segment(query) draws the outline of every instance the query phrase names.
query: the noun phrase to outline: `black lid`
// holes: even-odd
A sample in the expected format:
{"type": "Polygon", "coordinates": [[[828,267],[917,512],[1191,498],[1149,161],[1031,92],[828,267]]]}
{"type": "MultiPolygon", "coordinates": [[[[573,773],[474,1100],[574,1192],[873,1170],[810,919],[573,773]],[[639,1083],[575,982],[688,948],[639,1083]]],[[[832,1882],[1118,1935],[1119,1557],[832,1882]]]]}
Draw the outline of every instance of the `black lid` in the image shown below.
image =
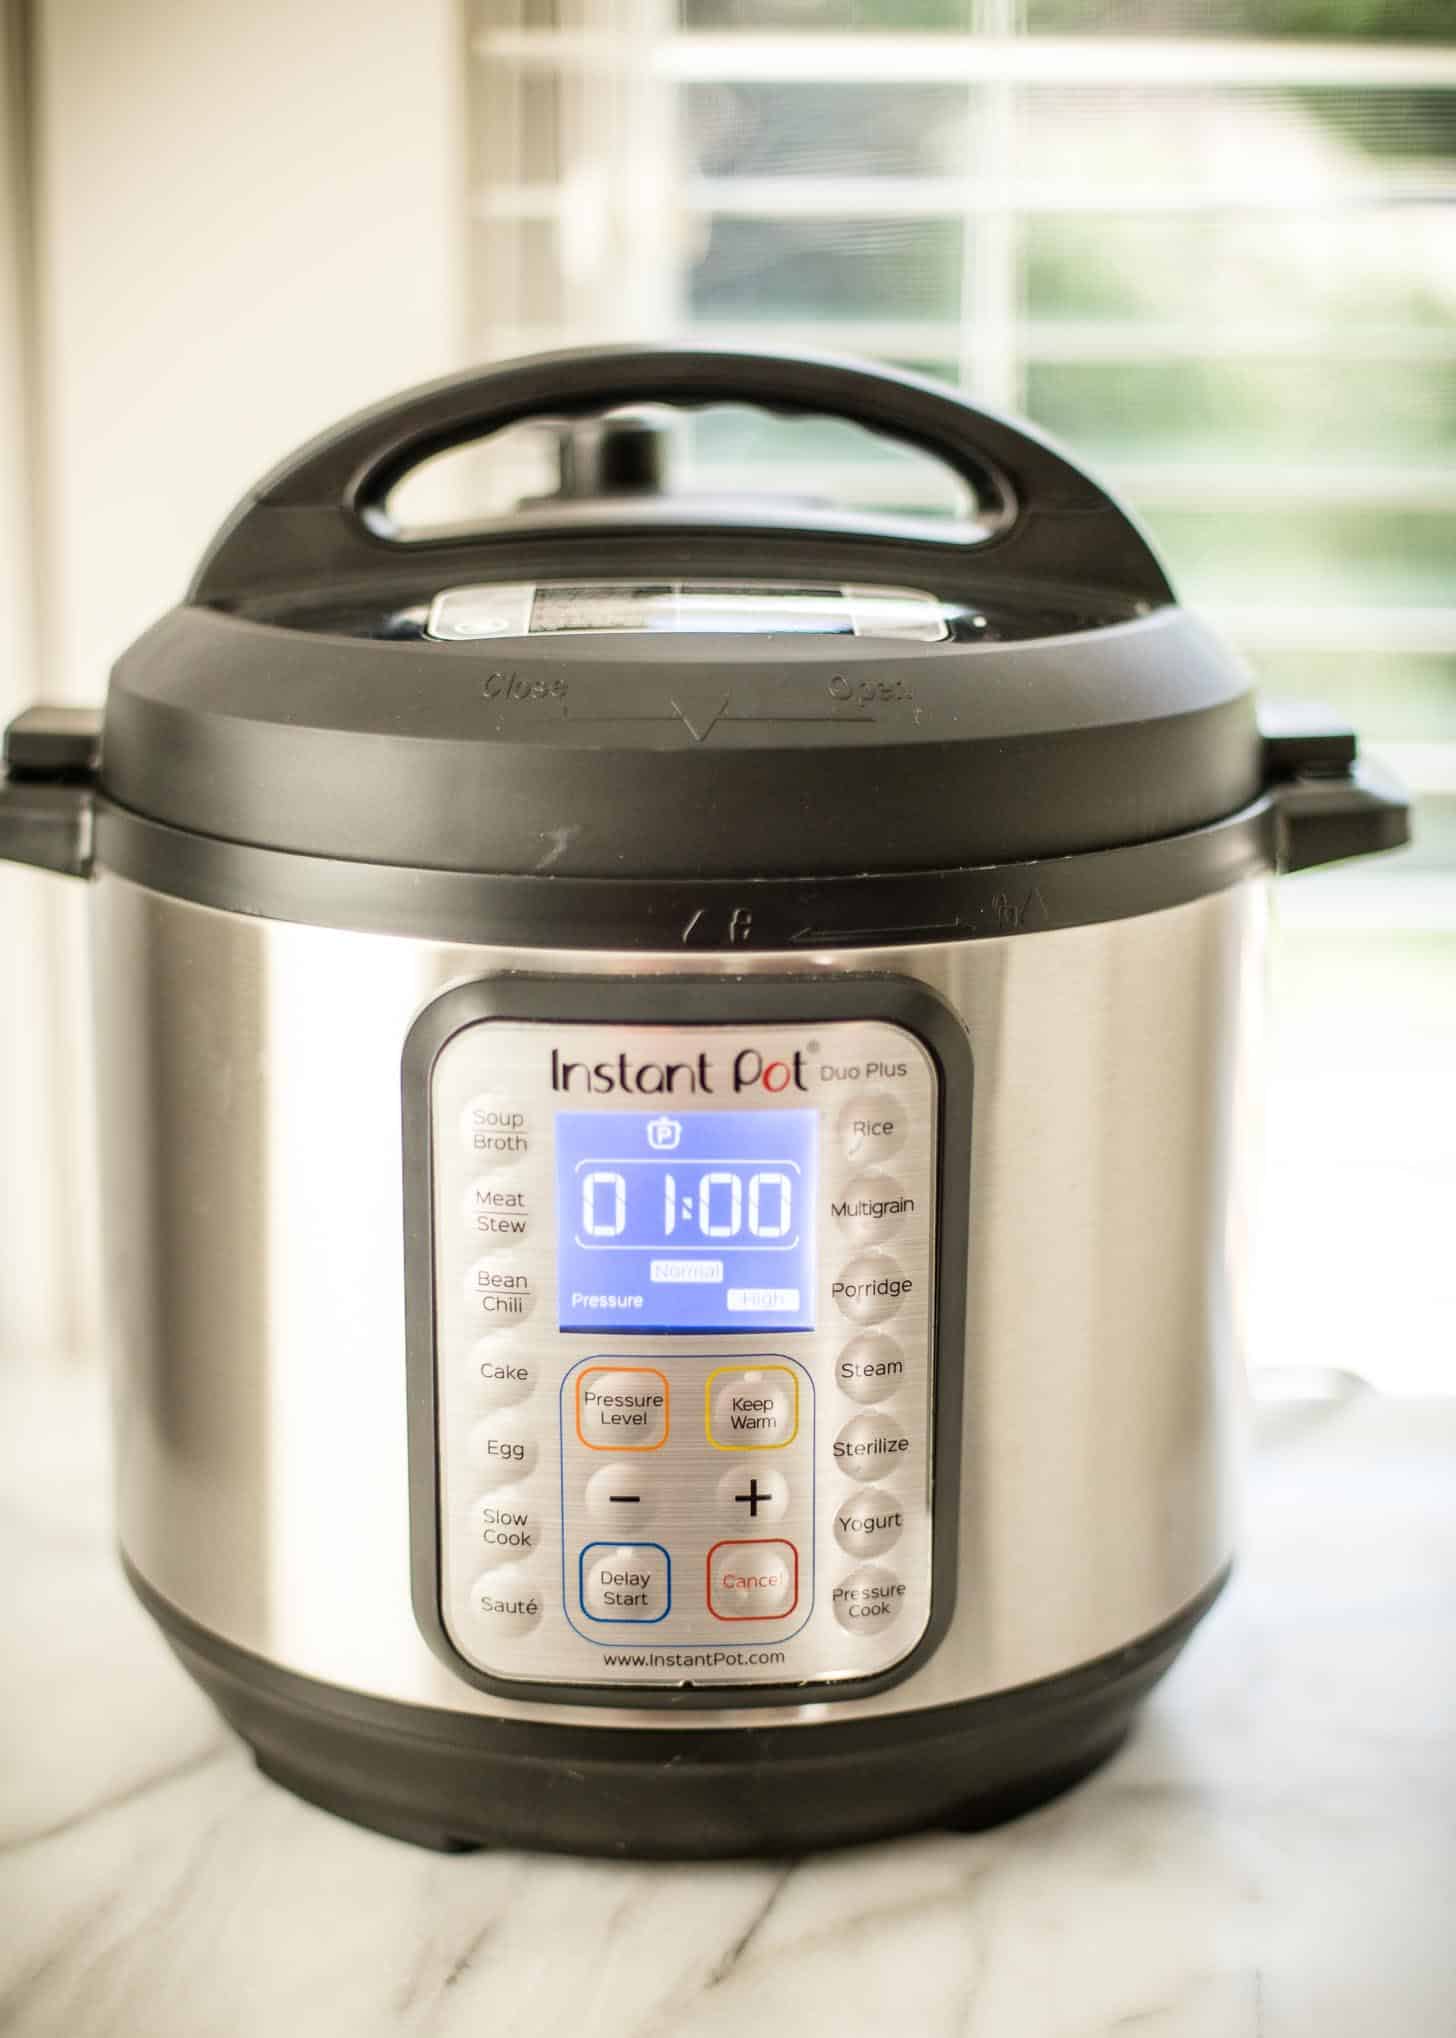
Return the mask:
{"type": "Polygon", "coordinates": [[[956,868],[1148,842],[1233,814],[1259,793],[1263,764],[1247,674],[1174,599],[1160,567],[1129,515],[1044,440],[927,382],[841,361],[678,350],[604,350],[542,357],[431,385],[346,421],[273,471],[237,510],[211,548],[188,596],[118,661],[106,708],[101,787],[114,805],[196,835],[360,863],[485,873],[593,877],[799,877],[956,868]],[[624,405],[730,402],[847,418],[934,453],[974,491],[980,523],[936,537],[901,520],[677,496],[654,489],[658,449],[639,414],[617,448],[577,440],[574,471],[630,477],[615,494],[542,498],[483,528],[405,541],[382,507],[393,484],[424,458],[524,419],[595,420],[624,405]],[[436,596],[485,583],[600,590],[763,587],[769,626],[754,633],[537,630],[452,642],[425,633],[436,596]],[[773,627],[775,588],[852,602],[867,589],[914,590],[945,631],[801,634],[773,627]]]}

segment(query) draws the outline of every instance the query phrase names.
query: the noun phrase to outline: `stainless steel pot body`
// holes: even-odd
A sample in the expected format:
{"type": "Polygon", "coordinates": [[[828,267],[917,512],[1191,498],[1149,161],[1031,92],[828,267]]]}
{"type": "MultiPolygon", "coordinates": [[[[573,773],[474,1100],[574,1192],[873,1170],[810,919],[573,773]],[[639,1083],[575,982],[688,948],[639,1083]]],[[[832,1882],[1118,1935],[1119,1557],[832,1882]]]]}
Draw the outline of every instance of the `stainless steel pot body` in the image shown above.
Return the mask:
{"type": "Polygon", "coordinates": [[[976,1058],[957,1603],[940,1647],[899,1685],[863,1698],[691,1714],[499,1698],[460,1679],[425,1644],[411,1607],[401,1208],[400,1055],[419,1008],[448,986],[519,969],[578,975],[802,972],[805,958],[502,949],[342,931],[231,914],[180,901],[103,872],[93,888],[107,1314],[112,1350],[120,1543],[152,1592],[219,1639],[323,1684],[454,1713],[629,1727],[792,1724],[952,1704],[1052,1677],[1145,1636],[1188,1606],[1228,1563],[1234,1532],[1253,1112],[1258,1093],[1267,885],[1251,881],[1163,912],[1050,933],[813,955],[815,969],[894,972],[931,986],[964,1021],[976,1058]]]}

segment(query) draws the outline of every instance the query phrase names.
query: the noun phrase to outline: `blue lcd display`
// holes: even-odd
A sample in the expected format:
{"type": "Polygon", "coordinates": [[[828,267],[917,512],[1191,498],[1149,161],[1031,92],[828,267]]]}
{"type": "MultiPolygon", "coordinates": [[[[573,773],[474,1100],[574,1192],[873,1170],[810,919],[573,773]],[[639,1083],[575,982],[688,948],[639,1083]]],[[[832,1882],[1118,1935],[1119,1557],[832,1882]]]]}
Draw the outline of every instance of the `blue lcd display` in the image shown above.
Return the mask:
{"type": "Polygon", "coordinates": [[[815,1294],[814,1229],[818,1114],[813,1110],[561,1113],[555,1117],[559,1323],[568,1331],[715,1332],[813,1329],[815,1294]]]}

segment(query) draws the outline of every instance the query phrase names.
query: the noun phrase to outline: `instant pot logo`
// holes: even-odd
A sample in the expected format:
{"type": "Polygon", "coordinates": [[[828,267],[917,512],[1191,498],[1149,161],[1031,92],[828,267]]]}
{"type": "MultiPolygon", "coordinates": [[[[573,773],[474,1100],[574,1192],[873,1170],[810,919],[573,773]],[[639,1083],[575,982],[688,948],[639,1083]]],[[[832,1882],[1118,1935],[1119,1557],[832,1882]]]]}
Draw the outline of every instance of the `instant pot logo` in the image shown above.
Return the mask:
{"type": "Polygon", "coordinates": [[[795,1050],[787,1056],[774,1058],[749,1045],[735,1052],[726,1066],[719,1066],[706,1049],[683,1061],[638,1060],[624,1051],[609,1059],[590,1062],[565,1058],[559,1049],[551,1049],[551,1084],[554,1092],[599,1095],[616,1093],[642,1096],[741,1094],[758,1090],[772,1094],[807,1090],[803,1050],[795,1050]]]}

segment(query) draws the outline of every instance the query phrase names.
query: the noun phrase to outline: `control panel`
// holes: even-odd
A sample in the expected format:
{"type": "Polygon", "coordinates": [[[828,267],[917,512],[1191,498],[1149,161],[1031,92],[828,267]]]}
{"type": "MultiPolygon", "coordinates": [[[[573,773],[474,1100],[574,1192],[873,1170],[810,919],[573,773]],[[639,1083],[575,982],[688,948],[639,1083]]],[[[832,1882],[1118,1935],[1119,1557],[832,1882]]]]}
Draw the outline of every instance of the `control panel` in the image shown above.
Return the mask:
{"type": "Polygon", "coordinates": [[[857,1683],[900,1665],[927,1636],[936,1581],[936,1346],[943,1075],[936,1053],[909,1025],[883,1017],[685,1023],[518,1016],[490,1011],[452,1026],[421,1064],[419,1157],[428,1165],[428,1226],[414,1225],[416,1316],[428,1305],[428,1380],[431,1436],[416,1438],[416,1530],[430,1552],[415,1591],[456,1661],[490,1687],[616,1692],[857,1683]]]}

